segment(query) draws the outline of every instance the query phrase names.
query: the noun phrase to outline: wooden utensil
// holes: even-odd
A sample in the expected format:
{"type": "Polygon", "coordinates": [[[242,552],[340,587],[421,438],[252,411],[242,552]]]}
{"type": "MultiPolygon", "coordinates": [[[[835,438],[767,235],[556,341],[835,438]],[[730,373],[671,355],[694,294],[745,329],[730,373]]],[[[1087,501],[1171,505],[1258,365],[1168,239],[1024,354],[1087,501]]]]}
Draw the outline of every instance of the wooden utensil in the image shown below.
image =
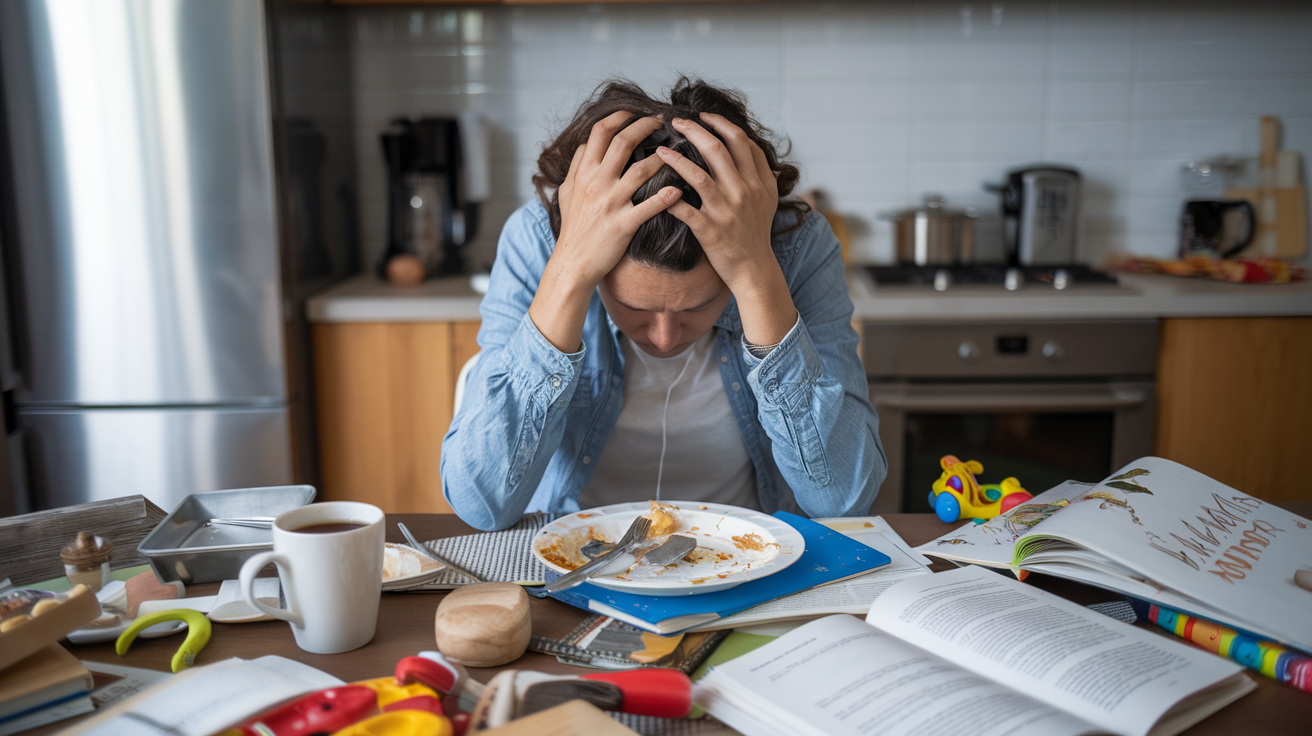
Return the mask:
{"type": "Polygon", "coordinates": [[[1262,147],[1259,163],[1260,180],[1257,188],[1229,188],[1225,195],[1230,199],[1244,199],[1252,203],[1257,213],[1256,231],[1251,245],[1236,256],[1242,258],[1269,257],[1296,261],[1307,251],[1308,239],[1306,187],[1302,180],[1300,151],[1279,151],[1280,128],[1278,119],[1271,116],[1262,117],[1261,131],[1262,147]]]}

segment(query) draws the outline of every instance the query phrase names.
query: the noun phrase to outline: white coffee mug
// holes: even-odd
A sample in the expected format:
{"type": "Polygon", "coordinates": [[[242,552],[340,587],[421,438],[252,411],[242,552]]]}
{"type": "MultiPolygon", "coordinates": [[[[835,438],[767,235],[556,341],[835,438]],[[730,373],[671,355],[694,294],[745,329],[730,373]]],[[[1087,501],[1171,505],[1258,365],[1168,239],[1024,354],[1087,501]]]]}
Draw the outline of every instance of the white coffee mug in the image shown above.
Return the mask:
{"type": "Polygon", "coordinates": [[[256,554],[244,563],[240,573],[241,592],[247,603],[265,614],[290,622],[298,646],[307,652],[323,654],[346,652],[363,646],[374,638],[380,601],[385,542],[384,512],[373,505],[354,502],[323,502],[300,507],[280,514],[273,523],[273,551],[256,554]],[[252,592],[257,573],[270,562],[276,563],[288,608],[274,608],[258,600],[252,592]]]}

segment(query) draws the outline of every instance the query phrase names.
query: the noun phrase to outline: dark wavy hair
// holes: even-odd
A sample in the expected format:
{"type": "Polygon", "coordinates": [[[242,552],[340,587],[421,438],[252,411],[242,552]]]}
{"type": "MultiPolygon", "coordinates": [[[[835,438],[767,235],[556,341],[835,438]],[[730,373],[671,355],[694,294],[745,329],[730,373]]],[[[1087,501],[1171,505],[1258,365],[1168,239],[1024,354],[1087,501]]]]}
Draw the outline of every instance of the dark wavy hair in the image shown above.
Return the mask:
{"type": "MultiPolygon", "coordinates": [[[[561,133],[545,147],[538,161],[539,171],[531,178],[539,197],[548,212],[553,234],[559,237],[561,218],[557,191],[566,178],[575,150],[586,142],[594,124],[617,111],[633,112],[632,122],[644,117],[658,117],[666,122],[636,147],[628,166],[652,155],[662,145],[677,151],[704,169],[709,168],[696,147],[669,124],[676,117],[697,122],[718,138],[719,134],[700,120],[699,112],[719,114],[742,129],[763,151],[771,170],[776,173],[779,198],[779,210],[796,214],[778,233],[796,228],[809,207],[803,202],[786,198],[799,181],[799,168],[783,161],[772,140],[774,135],[747,112],[745,95],[735,90],[713,86],[702,80],[681,76],[669,92],[669,101],[652,98],[639,85],[619,78],[600,84],[561,133]]],[[[687,225],[664,210],[639,227],[626,254],[641,264],[670,271],[685,272],[695,268],[704,256],[701,246],[687,225]]],[[[633,195],[634,205],[646,200],[668,185],[682,190],[682,200],[697,208],[702,202],[694,189],[671,166],[665,165],[633,195]]]]}

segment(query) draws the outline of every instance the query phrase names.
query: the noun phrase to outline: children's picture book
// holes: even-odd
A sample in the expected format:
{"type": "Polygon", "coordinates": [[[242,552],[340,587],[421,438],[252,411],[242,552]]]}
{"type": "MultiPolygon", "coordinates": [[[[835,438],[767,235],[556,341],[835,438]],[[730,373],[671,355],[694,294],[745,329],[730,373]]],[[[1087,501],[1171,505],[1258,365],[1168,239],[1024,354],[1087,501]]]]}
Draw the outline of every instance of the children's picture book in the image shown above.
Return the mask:
{"type": "Polygon", "coordinates": [[[1126,465],[1101,482],[1091,485],[1068,481],[981,525],[969,524],[917,548],[920,552],[959,563],[1009,568],[1019,577],[1031,571],[1079,581],[1201,617],[1307,652],[1312,652],[1312,591],[1299,584],[1312,576],[1312,522],[1230,487],[1182,465],[1161,458],[1145,457],[1126,465]]]}
{"type": "Polygon", "coordinates": [[[852,736],[877,732],[885,736],[970,733],[980,736],[1057,736],[1103,732],[1128,736],[1172,736],[1257,688],[1239,665],[1098,613],[1002,574],[974,566],[900,581],[874,601],[865,621],[846,614],[815,620],[737,658],[712,668],[694,687],[694,702],[739,732],[777,736],[852,736]]]}

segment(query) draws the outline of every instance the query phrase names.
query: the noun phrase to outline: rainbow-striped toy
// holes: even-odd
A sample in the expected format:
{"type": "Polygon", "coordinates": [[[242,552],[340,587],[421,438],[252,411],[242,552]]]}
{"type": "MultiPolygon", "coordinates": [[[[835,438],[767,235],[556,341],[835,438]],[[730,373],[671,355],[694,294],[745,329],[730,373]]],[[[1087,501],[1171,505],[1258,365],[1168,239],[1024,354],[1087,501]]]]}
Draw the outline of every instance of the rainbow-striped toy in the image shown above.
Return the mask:
{"type": "Polygon", "coordinates": [[[1265,676],[1312,694],[1312,658],[1277,644],[1259,639],[1218,624],[1154,604],[1148,604],[1146,618],[1166,630],[1206,650],[1228,658],[1265,676]]]}

